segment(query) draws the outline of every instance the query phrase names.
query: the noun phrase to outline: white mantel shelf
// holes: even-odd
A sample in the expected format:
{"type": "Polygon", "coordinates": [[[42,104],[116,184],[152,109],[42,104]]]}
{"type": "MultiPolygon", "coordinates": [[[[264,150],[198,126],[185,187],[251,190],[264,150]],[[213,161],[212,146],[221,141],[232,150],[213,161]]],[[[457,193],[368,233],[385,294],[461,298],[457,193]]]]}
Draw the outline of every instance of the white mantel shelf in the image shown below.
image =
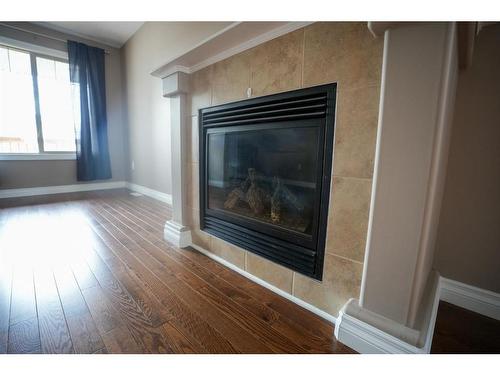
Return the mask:
{"type": "Polygon", "coordinates": [[[150,73],[155,77],[164,78],[177,72],[181,72],[189,74],[236,54],[256,46],[270,40],[308,25],[313,22],[235,22],[202,42],[187,52],[165,63],[150,73]]]}

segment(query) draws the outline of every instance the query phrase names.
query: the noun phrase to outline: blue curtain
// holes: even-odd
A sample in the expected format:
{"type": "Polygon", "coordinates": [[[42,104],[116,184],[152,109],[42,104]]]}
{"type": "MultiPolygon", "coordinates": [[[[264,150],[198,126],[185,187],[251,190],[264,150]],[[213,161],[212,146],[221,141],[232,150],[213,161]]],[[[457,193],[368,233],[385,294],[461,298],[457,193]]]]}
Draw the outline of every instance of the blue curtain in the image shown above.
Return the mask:
{"type": "Polygon", "coordinates": [[[111,178],[111,171],[108,146],[105,86],[104,59],[104,50],[73,41],[68,41],[68,53],[71,82],[75,84],[74,88],[79,91],[79,97],[81,118],[80,125],[75,127],[77,166],[77,177],[79,181],[87,181],[111,178]]]}

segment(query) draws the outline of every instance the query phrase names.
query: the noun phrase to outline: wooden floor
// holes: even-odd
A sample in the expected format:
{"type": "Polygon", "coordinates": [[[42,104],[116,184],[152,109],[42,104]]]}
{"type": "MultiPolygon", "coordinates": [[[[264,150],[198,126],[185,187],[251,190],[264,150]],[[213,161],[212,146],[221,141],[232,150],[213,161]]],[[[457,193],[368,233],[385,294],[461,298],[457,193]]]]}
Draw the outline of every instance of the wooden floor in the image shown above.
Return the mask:
{"type": "Polygon", "coordinates": [[[442,301],[439,306],[432,349],[432,353],[441,354],[500,354],[500,321],[469,311],[442,301]]]}
{"type": "Polygon", "coordinates": [[[332,324],[226,268],[193,250],[181,250],[168,245],[162,238],[163,223],[171,216],[168,206],[146,197],[133,197],[126,190],[0,200],[0,333],[0,353],[350,353],[354,352],[334,339],[332,324]]]}
{"type": "MultiPolygon", "coordinates": [[[[332,324],[262,287],[193,250],[175,248],[166,244],[162,237],[163,224],[170,216],[169,206],[143,196],[134,198],[125,189],[101,192],[82,193],[0,200],[0,353],[354,353],[351,349],[334,340],[332,324]]],[[[433,353],[500,353],[500,326],[499,322],[442,302],[439,309],[432,349],[433,353]]]]}

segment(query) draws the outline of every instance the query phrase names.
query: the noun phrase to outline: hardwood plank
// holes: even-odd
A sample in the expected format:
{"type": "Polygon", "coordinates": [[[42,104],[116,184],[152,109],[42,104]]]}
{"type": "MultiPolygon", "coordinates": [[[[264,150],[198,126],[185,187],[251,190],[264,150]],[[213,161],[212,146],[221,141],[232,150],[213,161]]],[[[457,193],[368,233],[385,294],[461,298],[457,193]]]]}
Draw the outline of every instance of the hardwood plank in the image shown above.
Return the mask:
{"type": "Polygon", "coordinates": [[[71,263],[71,268],[79,286],[79,287],[82,292],[86,289],[90,288],[94,288],[98,286],[98,283],[85,261],[75,261],[71,263]]]}
{"type": "Polygon", "coordinates": [[[92,253],[87,261],[92,265],[90,266],[100,283],[104,291],[109,297],[111,301],[117,302],[120,306],[119,311],[123,311],[132,312],[133,318],[143,320],[143,323],[152,327],[159,327],[169,319],[170,315],[165,313],[161,307],[160,303],[145,290],[121,267],[114,267],[111,269],[98,257],[94,257],[92,253]]]}
{"type": "Polygon", "coordinates": [[[442,301],[439,304],[433,340],[431,349],[431,353],[440,354],[500,354],[500,321],[476,313],[442,301]]]}
{"type": "Polygon", "coordinates": [[[74,315],[67,319],[68,326],[70,331],[74,349],[76,354],[91,354],[99,350],[104,348],[104,344],[98,332],[90,313],[85,313],[78,315],[74,315]]]}
{"type": "Polygon", "coordinates": [[[129,206],[121,205],[122,201],[118,200],[118,204],[115,204],[117,200],[113,199],[114,200],[105,202],[112,207],[130,220],[131,220],[145,230],[156,236],[154,243],[157,245],[161,245],[171,252],[174,251],[182,258],[188,258],[186,259],[196,260],[196,263],[207,269],[213,273],[218,273],[228,269],[227,268],[214,261],[202,254],[192,248],[186,248],[181,250],[171,246],[163,240],[163,224],[156,222],[149,217],[136,211],[133,205],[129,206]]]}
{"type": "Polygon", "coordinates": [[[100,349],[93,353],[91,354],[109,354],[108,350],[105,348],[101,348],[103,349],[100,349]]]}
{"type": "Polygon", "coordinates": [[[102,288],[103,292],[126,321],[127,325],[136,341],[141,343],[147,352],[156,353],[168,353],[173,351],[163,338],[160,330],[154,326],[147,311],[149,311],[144,309],[144,304],[139,305],[118,280],[114,278],[109,270],[98,258],[93,258],[88,260],[90,267],[102,288]]]}
{"type": "MultiPolygon", "coordinates": [[[[333,336],[327,337],[318,337],[292,321],[282,316],[275,311],[262,304],[257,300],[238,290],[228,283],[214,275],[207,276],[198,269],[195,269],[196,273],[205,280],[229,297],[237,302],[262,320],[272,324],[272,325],[278,332],[295,337],[293,342],[298,342],[307,352],[331,352],[334,345],[333,336]]],[[[113,203],[106,201],[103,206],[112,208],[117,213],[124,217],[119,219],[133,229],[141,236],[151,241],[154,239],[151,235],[152,226],[149,226],[150,231],[143,227],[139,221],[133,221],[133,217],[120,207],[115,205],[113,199],[113,203]]],[[[189,265],[191,260],[186,260],[183,265],[189,265]]]]}
{"type": "Polygon", "coordinates": [[[79,287],[69,266],[59,265],[53,269],[55,279],[61,302],[66,318],[90,313],[81,293],[79,287]]]}
{"type": "MultiPolygon", "coordinates": [[[[151,291],[163,305],[163,309],[166,314],[170,314],[175,323],[177,323],[177,328],[184,332],[187,332],[195,337],[199,337],[202,342],[209,343],[217,339],[219,335],[209,327],[195,315],[194,315],[178,300],[173,295],[169,294],[165,286],[161,284],[160,280],[149,277],[150,275],[140,274],[129,268],[130,275],[143,285],[144,288],[151,291]],[[177,321],[177,317],[182,317],[182,321],[177,321]]],[[[119,261],[107,246],[104,246],[96,241],[95,245],[102,257],[112,270],[119,261]]],[[[207,351],[199,343],[196,347],[198,352],[202,353],[207,351]]]]}
{"type": "Polygon", "coordinates": [[[195,260],[195,263],[199,265],[213,273],[218,273],[229,269],[212,260],[206,256],[191,248],[188,248],[180,250],[168,245],[163,239],[163,227],[164,223],[155,222],[149,217],[137,212],[132,206],[121,205],[122,201],[118,199],[114,199],[104,202],[125,217],[138,225],[144,230],[145,230],[154,236],[154,244],[160,246],[170,252],[170,254],[178,259],[186,260],[185,259],[195,260]]]}
{"type": "MultiPolygon", "coordinates": [[[[235,295],[239,297],[238,303],[263,321],[269,323],[277,319],[282,319],[279,323],[273,326],[277,332],[293,332],[296,339],[299,335],[302,338],[303,348],[308,351],[321,352],[328,352],[332,344],[332,340],[325,340],[311,335],[301,330],[299,326],[293,325],[283,319],[276,313],[264,305],[260,304],[255,301],[249,301],[248,297],[231,287],[230,284],[224,285],[218,282],[214,275],[208,274],[192,263],[188,260],[184,259],[183,266],[190,266],[192,271],[205,280],[211,286],[215,286],[215,290],[222,291],[223,294],[234,300],[235,295]]],[[[115,214],[114,218],[127,225],[130,230],[134,230],[139,236],[139,238],[146,238],[149,243],[140,243],[135,236],[136,241],[144,248],[153,243],[154,237],[150,232],[137,225],[132,219],[111,203],[107,202],[103,202],[103,208],[110,214],[115,214]]]]}
{"type": "Polygon", "coordinates": [[[10,326],[9,333],[8,350],[6,351],[10,354],[30,354],[41,353],[41,346],[38,326],[38,322],[36,318],[32,318],[17,323],[10,326]]]}
{"type": "MultiPolygon", "coordinates": [[[[232,335],[236,340],[245,342],[240,344],[249,347],[256,344],[252,342],[252,338],[245,340],[242,339],[245,333],[240,331],[235,331],[235,327],[228,326],[225,322],[220,320],[220,313],[205,303],[200,306],[198,301],[199,297],[192,299],[190,294],[182,293],[175,293],[175,298],[171,293],[175,283],[179,281],[168,270],[164,269],[156,273],[146,264],[141,263],[152,259],[143,259],[149,255],[144,252],[144,256],[136,257],[133,251],[123,246],[106,231],[104,222],[98,227],[93,228],[103,239],[113,251],[117,251],[117,256],[121,257],[127,264],[132,265],[132,269],[141,269],[141,278],[147,278],[150,285],[160,282],[160,289],[170,291],[167,300],[163,301],[164,306],[175,306],[175,308],[182,308],[182,305],[178,303],[178,298],[189,307],[189,310],[196,312],[205,320],[227,338],[228,334],[232,335]]],[[[184,318],[184,314],[174,313],[180,327],[186,329],[192,335],[197,336],[201,333],[206,339],[197,342],[202,343],[210,352],[220,353],[225,352],[235,352],[230,344],[213,331],[209,333],[205,331],[193,330],[185,326],[184,318]]],[[[256,352],[259,347],[265,348],[264,345],[257,343],[258,346],[252,348],[252,352],[256,352]]],[[[143,251],[139,248],[133,247],[136,252],[143,251]]],[[[234,341],[230,342],[234,345],[234,341]]]]}
{"type": "MultiPolygon", "coordinates": [[[[247,285],[257,290],[256,293],[258,297],[253,299],[255,302],[262,294],[262,292],[266,293],[270,304],[273,304],[277,310],[286,311],[282,308],[284,304],[287,312],[292,307],[295,322],[287,318],[290,321],[284,325],[292,325],[291,329],[297,329],[300,327],[304,327],[303,323],[305,319],[310,321],[312,325],[317,327],[317,329],[313,329],[308,332],[312,334],[311,339],[319,344],[323,348],[320,350],[325,350],[333,344],[332,336],[333,332],[333,325],[326,321],[295,305],[289,306],[291,304],[282,297],[275,294],[243,277],[238,275],[238,282],[232,282],[227,284],[232,286],[239,285],[239,281],[243,279],[247,285]]],[[[224,267],[215,267],[211,266],[216,263],[212,261],[207,257],[196,252],[189,252],[183,249],[182,253],[192,259],[196,259],[205,258],[205,261],[198,262],[203,266],[209,265],[210,270],[217,274],[224,272],[225,277],[234,277],[237,273],[224,267]]],[[[152,222],[148,219],[142,217],[143,220],[135,221],[139,225],[141,225],[141,229],[134,228],[141,236],[146,237],[149,235],[142,226],[140,222],[152,222]]],[[[132,221],[132,217],[122,208],[114,206],[112,203],[106,202],[106,204],[132,221]]],[[[280,329],[285,329],[283,326],[284,322],[277,322],[274,327],[280,329]]],[[[170,248],[164,245],[163,248],[168,251],[170,248]]],[[[217,287],[221,289],[224,287],[219,284],[217,287]]],[[[197,272],[200,277],[204,273],[197,272]]],[[[242,304],[244,299],[239,299],[242,304]]],[[[247,304],[247,308],[253,308],[247,304]]],[[[156,245],[161,245],[157,241],[156,245]]],[[[244,292],[249,292],[246,288],[244,292]]],[[[151,229],[152,224],[148,225],[151,229]]],[[[214,279],[210,281],[213,283],[214,279]]]]}
{"type": "Polygon", "coordinates": [[[122,248],[120,244],[99,227],[93,229],[100,235],[106,244],[122,261],[127,263],[138,279],[142,280],[149,289],[155,294],[162,304],[172,315],[171,323],[176,325],[176,328],[187,336],[193,338],[200,346],[198,351],[203,352],[206,350],[211,353],[234,353],[235,351],[229,343],[221,335],[205,322],[206,318],[205,312],[195,313],[189,305],[185,304],[181,298],[173,293],[170,288],[171,284],[167,279],[167,275],[163,273],[162,277],[157,277],[138,260],[131,254],[122,248]],[[200,316],[204,317],[202,320],[200,316]]]}
{"type": "MultiPolygon", "coordinates": [[[[272,326],[279,332],[293,335],[295,338],[302,337],[302,340],[299,341],[304,349],[311,352],[329,352],[334,344],[333,335],[329,337],[312,335],[306,331],[301,326],[286,318],[282,318],[278,315],[277,320],[280,320],[272,326]],[[307,340],[304,338],[310,338],[307,340]]],[[[104,209],[110,208],[116,212],[114,213],[123,216],[121,217],[115,217],[137,232],[143,237],[151,240],[151,233],[139,227],[118,207],[108,202],[103,202],[104,209]]],[[[252,311],[266,322],[269,318],[265,315],[262,315],[262,310],[266,310],[266,306],[258,303],[250,303],[245,305],[241,302],[246,302],[246,299],[240,299],[239,304],[252,311]]],[[[203,277],[203,273],[199,269],[195,271],[198,275],[206,280],[206,277],[203,277]]],[[[208,280],[213,286],[214,279],[208,280]]],[[[182,262],[185,266],[189,264],[189,262],[182,262]]],[[[143,243],[139,243],[142,247],[146,246],[143,243]]],[[[109,209],[108,212],[112,213],[109,209]]],[[[220,291],[220,285],[218,285],[220,291]]]]}
{"type": "Polygon", "coordinates": [[[54,274],[61,302],[73,344],[75,353],[84,354],[90,354],[104,347],[104,345],[94,322],[72,273],[69,266],[59,266],[54,270],[54,274]]]}
{"type": "Polygon", "coordinates": [[[34,286],[33,281],[33,273],[29,264],[24,265],[17,265],[14,269],[13,273],[12,290],[10,317],[10,324],[11,326],[23,321],[28,320],[36,319],[37,317],[34,286]]]}
{"type": "Polygon", "coordinates": [[[8,327],[6,330],[0,331],[0,354],[5,354],[7,353],[8,339],[8,327]]]}
{"type": "Polygon", "coordinates": [[[160,233],[163,232],[163,226],[159,224],[153,224],[152,220],[136,212],[131,213],[129,208],[121,206],[121,205],[113,200],[114,201],[108,201],[102,202],[101,207],[111,209],[111,214],[120,218],[124,222],[128,222],[134,225],[139,227],[157,240],[161,237],[160,233]]]}
{"type": "Polygon", "coordinates": [[[74,351],[71,339],[62,308],[52,272],[48,268],[42,269],[35,269],[35,285],[39,327],[40,332],[41,352],[45,354],[52,354],[73,353],[74,351]]]}
{"type": "Polygon", "coordinates": [[[164,221],[154,221],[151,217],[137,211],[133,203],[129,203],[129,205],[122,205],[123,201],[119,199],[115,199],[106,202],[125,216],[136,223],[149,232],[156,233],[157,237],[154,243],[157,244],[161,244],[171,250],[176,251],[181,254],[186,258],[193,260],[197,263],[213,273],[219,273],[228,269],[228,268],[214,261],[192,248],[185,248],[181,250],[171,246],[163,240],[163,231],[164,221]],[[145,223],[150,229],[149,229],[141,223],[145,223]],[[151,232],[154,228],[157,232],[151,232]]]}
{"type": "Polygon", "coordinates": [[[137,343],[132,336],[129,330],[123,325],[117,327],[110,331],[102,335],[102,338],[108,351],[113,354],[140,354],[145,352],[137,343]]]}
{"type": "Polygon", "coordinates": [[[172,323],[168,322],[162,326],[164,336],[171,346],[174,353],[179,354],[193,354],[200,353],[197,349],[197,345],[192,343],[189,339],[184,336],[172,323]]]}
{"type": "MultiPolygon", "coordinates": [[[[251,283],[260,290],[256,297],[250,296],[241,289],[233,287],[238,283],[229,283],[215,276],[223,271],[234,273],[212,261],[207,257],[195,251],[179,250],[165,245],[164,241],[154,242],[172,255],[172,248],[190,260],[182,262],[186,266],[191,266],[193,259],[198,266],[205,267],[214,273],[207,279],[206,274],[195,268],[196,274],[231,298],[263,320],[269,322],[273,328],[284,335],[293,337],[293,341],[300,344],[305,351],[316,353],[322,353],[336,351],[343,353],[354,353],[351,349],[337,342],[333,335],[333,325],[298,306],[292,304],[292,309],[296,308],[295,315],[295,321],[287,316],[279,313],[261,302],[258,297],[262,290],[274,297],[279,309],[283,303],[289,305],[289,301],[252,282],[251,283]],[[313,324],[318,328],[308,329],[303,326],[304,319],[312,315],[313,324]]],[[[104,202],[104,205],[112,209],[132,223],[125,223],[139,235],[153,242],[154,223],[151,219],[141,215],[122,205],[117,205],[114,200],[104,202]]],[[[162,233],[157,231],[157,235],[161,238],[162,233]]],[[[123,218],[118,219],[124,222],[123,218]]]]}
{"type": "MultiPolygon", "coordinates": [[[[2,229],[5,223],[15,228],[6,233],[21,233],[28,228],[44,228],[37,237],[36,247],[24,246],[30,241],[21,241],[21,245],[8,246],[6,252],[16,265],[24,265],[26,258],[38,265],[36,257],[42,251],[45,256],[40,259],[44,265],[54,263],[55,282],[63,312],[67,318],[69,332],[76,352],[95,353],[228,353],[241,352],[250,353],[297,352],[320,353],[330,352],[341,353],[352,352],[333,338],[333,325],[193,250],[176,248],[163,241],[163,224],[172,215],[169,206],[146,197],[131,197],[126,189],[31,198],[24,201],[28,206],[9,208],[8,216],[0,212],[0,258],[4,251],[2,229]],[[43,206],[30,206],[41,202],[45,202],[43,206]],[[56,229],[65,234],[58,235],[56,229]]],[[[36,332],[37,324],[30,326],[25,323],[27,327],[15,326],[12,335],[13,341],[8,350],[30,351],[30,331],[36,332]],[[26,337],[26,348],[22,348],[23,337],[26,337]]],[[[48,337],[59,330],[58,325],[52,328],[40,318],[40,352],[44,335],[48,337]]],[[[35,270],[35,298],[37,305],[51,306],[38,290],[38,270],[38,266],[35,270]]],[[[15,289],[22,291],[23,282],[10,285],[8,280],[5,284],[4,305],[10,305],[10,298],[5,296],[15,289]]],[[[16,315],[22,318],[30,315],[27,308],[14,308],[16,315]]],[[[18,274],[18,279],[28,280],[29,267],[25,268],[26,275],[18,274]]],[[[57,311],[57,304],[47,310],[57,311]]],[[[0,349],[3,335],[0,328],[0,349]]],[[[55,320],[62,321],[55,313],[55,320]]]]}
{"type": "MultiPolygon", "coordinates": [[[[7,351],[8,332],[9,328],[10,312],[11,293],[12,287],[12,270],[4,263],[2,263],[2,259],[0,257],[0,354],[6,353],[7,351]]],[[[0,248],[2,248],[1,240],[0,242],[0,248]]]]}
{"type": "Polygon", "coordinates": [[[12,286],[12,266],[9,258],[10,246],[10,242],[12,240],[12,235],[9,231],[10,223],[13,220],[12,209],[4,209],[0,211],[0,354],[7,353],[7,348],[8,334],[10,315],[11,296],[12,286]]]}
{"type": "Polygon", "coordinates": [[[151,218],[153,220],[164,223],[167,220],[171,218],[171,212],[163,211],[162,213],[160,209],[157,209],[143,204],[137,199],[124,199],[116,198],[112,200],[119,201],[122,205],[133,208],[136,212],[151,218]]]}
{"type": "Polygon", "coordinates": [[[98,286],[86,289],[82,291],[83,294],[106,348],[111,353],[141,353],[146,350],[140,347],[132,336],[124,321],[124,319],[107,298],[99,285],[98,286]]]}
{"type": "Polygon", "coordinates": [[[122,318],[108,300],[102,291],[99,285],[93,287],[87,288],[81,291],[98,330],[102,336],[104,334],[120,326],[122,318]]]}
{"type": "Polygon", "coordinates": [[[292,320],[297,324],[300,324],[316,336],[326,338],[334,336],[334,325],[318,316],[297,305],[290,302],[284,298],[242,276],[235,272],[228,269],[219,274],[219,276],[232,284],[244,289],[246,293],[261,300],[265,305],[292,320]]]}
{"type": "MultiPolygon", "coordinates": [[[[142,252],[141,259],[150,259],[148,266],[153,272],[161,272],[161,266],[167,265],[173,269],[178,279],[184,274],[186,274],[182,280],[193,289],[186,287],[181,283],[169,282],[169,285],[178,289],[178,295],[187,296],[191,296],[190,302],[190,306],[200,303],[201,299],[196,296],[195,290],[200,291],[200,284],[205,287],[210,288],[210,286],[175,262],[153,245],[137,237],[133,239],[127,236],[125,232],[128,228],[123,226],[121,222],[115,220],[114,224],[121,229],[109,227],[112,234],[125,244],[127,248],[132,248],[137,249],[137,252],[142,252]],[[147,249],[146,253],[143,249],[147,249]]],[[[264,335],[268,337],[271,341],[266,343],[266,346],[277,352],[301,351],[299,347],[275,331],[271,330],[271,334],[252,316],[248,314],[240,314],[234,304],[228,303],[221,310],[221,305],[207,297],[206,295],[199,293],[199,295],[204,296],[210,307],[219,314],[222,312],[230,319],[237,323],[241,328],[245,329],[249,326],[261,333],[259,335],[252,331],[247,331],[245,343],[243,343],[240,336],[232,338],[242,345],[246,345],[246,351],[249,350],[249,338],[248,333],[254,335],[256,345],[252,350],[258,350],[260,335],[264,335]]],[[[102,210],[99,215],[97,211],[93,213],[97,217],[102,214],[101,219],[110,219],[107,213],[102,210]]],[[[107,223],[101,222],[101,226],[106,227],[107,223]]],[[[228,302],[223,299],[219,299],[218,302],[228,302]]],[[[217,295],[217,290],[213,292],[217,295]]]]}

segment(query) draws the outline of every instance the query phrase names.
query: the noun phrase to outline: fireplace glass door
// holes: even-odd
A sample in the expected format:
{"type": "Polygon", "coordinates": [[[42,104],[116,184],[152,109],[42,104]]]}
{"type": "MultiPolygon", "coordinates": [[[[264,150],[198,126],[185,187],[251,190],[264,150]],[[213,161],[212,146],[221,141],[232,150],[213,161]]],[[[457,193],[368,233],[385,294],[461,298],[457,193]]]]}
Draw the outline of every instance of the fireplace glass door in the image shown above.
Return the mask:
{"type": "Polygon", "coordinates": [[[310,236],[315,224],[315,201],[318,196],[318,188],[321,164],[322,151],[320,131],[316,121],[304,121],[291,124],[270,126],[266,123],[251,127],[243,126],[210,130],[207,135],[208,208],[252,220],[280,227],[287,230],[310,236]]]}

